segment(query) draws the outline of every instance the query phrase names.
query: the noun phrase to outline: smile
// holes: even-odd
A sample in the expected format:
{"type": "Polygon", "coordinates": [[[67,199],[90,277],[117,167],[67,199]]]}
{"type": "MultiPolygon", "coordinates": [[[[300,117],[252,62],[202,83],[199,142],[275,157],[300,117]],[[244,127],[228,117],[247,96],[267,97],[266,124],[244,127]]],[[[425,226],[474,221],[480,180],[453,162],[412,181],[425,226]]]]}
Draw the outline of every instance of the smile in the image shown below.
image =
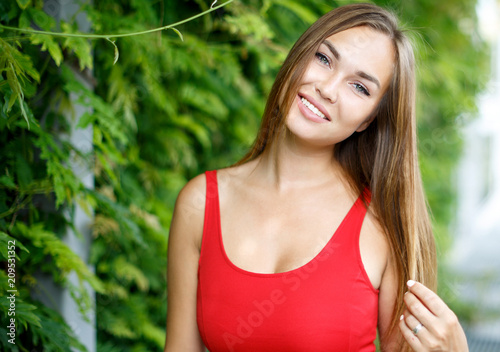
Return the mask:
{"type": "Polygon", "coordinates": [[[300,97],[301,100],[304,105],[305,106],[315,114],[319,117],[321,118],[329,121],[329,119],[315,106],[305,98],[304,97],[300,97]]]}

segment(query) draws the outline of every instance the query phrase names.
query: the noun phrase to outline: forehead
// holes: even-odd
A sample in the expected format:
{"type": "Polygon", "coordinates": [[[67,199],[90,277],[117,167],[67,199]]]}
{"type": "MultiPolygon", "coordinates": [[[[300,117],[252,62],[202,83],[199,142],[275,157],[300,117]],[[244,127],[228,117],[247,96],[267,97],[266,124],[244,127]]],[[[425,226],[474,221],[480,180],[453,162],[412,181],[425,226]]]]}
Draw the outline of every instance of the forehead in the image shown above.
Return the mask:
{"type": "Polygon", "coordinates": [[[389,36],[381,32],[365,26],[351,28],[332,35],[324,40],[330,42],[338,52],[342,63],[355,70],[364,71],[377,77],[380,81],[383,87],[387,87],[392,77],[395,61],[395,51],[393,43],[389,36]]]}

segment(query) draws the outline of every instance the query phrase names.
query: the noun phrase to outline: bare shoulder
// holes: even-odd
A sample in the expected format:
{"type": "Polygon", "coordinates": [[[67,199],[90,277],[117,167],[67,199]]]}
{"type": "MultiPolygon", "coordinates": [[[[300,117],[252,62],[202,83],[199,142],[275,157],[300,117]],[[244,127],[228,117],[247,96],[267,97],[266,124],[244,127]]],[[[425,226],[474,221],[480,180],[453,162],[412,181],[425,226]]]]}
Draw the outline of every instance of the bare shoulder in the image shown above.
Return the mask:
{"type": "MultiPolygon", "coordinates": [[[[200,174],[189,181],[181,190],[176,201],[171,227],[171,234],[178,237],[182,237],[183,241],[187,241],[196,246],[200,250],[202,241],[204,221],[207,186],[205,174],[200,174]]],[[[236,190],[241,186],[249,172],[248,164],[227,168],[217,170],[217,182],[218,186],[217,190],[219,197],[225,198],[225,196],[237,193],[236,190]]]]}
{"type": "Polygon", "coordinates": [[[198,248],[200,248],[203,228],[205,204],[206,186],[205,174],[200,174],[188,182],[181,190],[176,201],[171,227],[174,233],[178,233],[184,236],[190,236],[198,248]],[[174,231],[177,229],[182,231],[174,231]]]}
{"type": "MultiPolygon", "coordinates": [[[[176,201],[175,212],[184,217],[184,221],[189,222],[194,221],[195,223],[203,222],[207,188],[205,174],[200,174],[189,181],[181,190],[176,201]]],[[[225,168],[217,170],[217,183],[219,195],[226,193],[231,193],[235,189],[242,186],[251,171],[251,163],[225,168]]]]}
{"type": "Polygon", "coordinates": [[[228,196],[234,195],[235,191],[237,193],[243,189],[248,186],[248,183],[255,168],[257,161],[246,162],[248,163],[217,170],[217,178],[219,193],[220,198],[222,198],[221,203],[228,196]]]}
{"type": "Polygon", "coordinates": [[[180,204],[183,205],[189,205],[196,206],[196,208],[200,208],[200,204],[204,209],[204,200],[206,192],[206,179],[205,174],[200,174],[189,181],[181,190],[177,199],[176,206],[180,204]],[[199,201],[203,198],[203,202],[199,201]],[[184,204],[186,203],[192,203],[190,204],[184,204]]]}
{"type": "Polygon", "coordinates": [[[233,166],[217,170],[217,175],[219,186],[224,186],[226,181],[230,181],[241,182],[249,177],[255,169],[255,168],[259,160],[253,160],[240,165],[233,166]]]}

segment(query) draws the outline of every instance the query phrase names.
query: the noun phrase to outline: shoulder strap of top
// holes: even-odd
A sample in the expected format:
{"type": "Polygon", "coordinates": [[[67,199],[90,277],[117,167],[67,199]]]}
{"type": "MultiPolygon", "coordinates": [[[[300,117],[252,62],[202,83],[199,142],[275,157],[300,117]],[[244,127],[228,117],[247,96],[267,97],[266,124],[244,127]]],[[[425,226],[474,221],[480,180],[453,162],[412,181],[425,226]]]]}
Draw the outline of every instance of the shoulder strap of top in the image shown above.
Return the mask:
{"type": "Polygon", "coordinates": [[[217,173],[216,169],[211,171],[205,171],[206,181],[206,186],[205,209],[205,224],[212,222],[219,218],[219,201],[218,192],[217,173]]]}
{"type": "Polygon", "coordinates": [[[220,220],[219,199],[218,194],[217,171],[215,170],[205,172],[206,182],[205,212],[202,244],[202,248],[201,252],[203,253],[206,246],[213,243],[218,243],[216,238],[219,232],[220,224],[220,220]]]}
{"type": "Polygon", "coordinates": [[[353,216],[362,222],[370,204],[371,200],[371,192],[367,186],[363,191],[358,197],[352,207],[347,216],[353,216]]]}
{"type": "Polygon", "coordinates": [[[217,171],[215,170],[210,170],[212,171],[207,171],[205,172],[206,180],[206,198],[207,202],[210,202],[217,201],[218,204],[218,192],[217,175],[217,171]]]}
{"type": "Polygon", "coordinates": [[[356,213],[358,220],[362,223],[367,211],[371,201],[371,192],[368,187],[365,187],[365,188],[358,198],[355,205],[355,208],[357,208],[356,213]]]}
{"type": "Polygon", "coordinates": [[[366,208],[370,205],[371,199],[371,192],[369,188],[367,187],[365,187],[365,188],[360,196],[361,201],[364,203],[366,208]]]}

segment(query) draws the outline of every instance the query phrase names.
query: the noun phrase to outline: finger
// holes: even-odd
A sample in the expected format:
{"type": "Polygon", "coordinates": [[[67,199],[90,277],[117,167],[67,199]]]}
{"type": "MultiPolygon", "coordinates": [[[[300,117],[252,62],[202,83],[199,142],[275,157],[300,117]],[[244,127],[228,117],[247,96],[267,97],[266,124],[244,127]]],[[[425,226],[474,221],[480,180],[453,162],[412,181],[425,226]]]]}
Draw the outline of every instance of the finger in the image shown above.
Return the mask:
{"type": "Polygon", "coordinates": [[[436,324],[437,319],[421,301],[411,292],[407,292],[404,296],[404,301],[406,305],[408,311],[420,322],[424,325],[430,330],[434,332],[433,328],[436,324]]]}
{"type": "MultiPolygon", "coordinates": [[[[417,337],[421,344],[421,347],[426,351],[432,351],[436,350],[436,346],[440,346],[442,339],[436,337],[426,326],[422,324],[422,328],[418,330],[417,334],[413,334],[417,337]]],[[[415,326],[418,326],[419,322],[408,310],[404,310],[404,319],[408,328],[414,333],[415,326]]]]}
{"type": "Polygon", "coordinates": [[[447,310],[447,306],[436,293],[431,290],[422,284],[412,280],[408,280],[407,284],[409,291],[415,295],[429,310],[433,314],[436,316],[440,316],[447,310]]]}
{"type": "Polygon", "coordinates": [[[407,325],[405,321],[404,316],[402,315],[399,323],[399,327],[404,339],[405,339],[412,349],[412,350],[416,352],[425,351],[424,347],[418,337],[413,334],[413,333],[407,325]]]}
{"type": "Polygon", "coordinates": [[[430,332],[424,327],[426,326],[422,324],[423,328],[422,326],[416,334],[415,334],[414,330],[421,322],[419,321],[412,315],[407,311],[405,311],[404,318],[404,320],[407,326],[417,338],[421,341],[424,346],[426,341],[432,336],[430,336],[430,332]]]}

